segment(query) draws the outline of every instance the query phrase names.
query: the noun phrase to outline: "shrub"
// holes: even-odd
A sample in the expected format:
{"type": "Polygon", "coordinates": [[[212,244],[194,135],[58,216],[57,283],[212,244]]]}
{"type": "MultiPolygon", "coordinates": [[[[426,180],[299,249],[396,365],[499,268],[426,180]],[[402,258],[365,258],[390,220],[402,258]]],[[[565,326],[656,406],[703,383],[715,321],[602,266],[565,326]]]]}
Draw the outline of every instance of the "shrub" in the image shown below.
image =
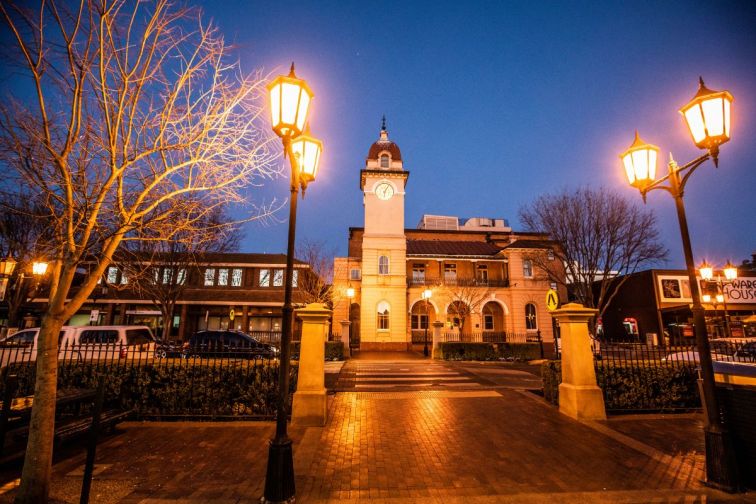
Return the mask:
{"type": "Polygon", "coordinates": [[[325,360],[329,361],[329,360],[333,361],[344,360],[344,347],[342,341],[327,341],[325,344],[325,360]]]}
{"type": "MultiPolygon", "coordinates": [[[[107,406],[136,411],[137,417],[186,416],[236,416],[270,418],[275,415],[278,384],[278,365],[257,361],[224,361],[222,365],[205,361],[200,365],[195,363],[156,361],[136,366],[126,364],[87,362],[60,365],[58,371],[58,388],[95,388],[102,377],[106,382],[106,402],[107,406]]],[[[8,373],[19,375],[19,395],[33,395],[36,366],[32,365],[12,366],[8,373]]],[[[291,366],[290,392],[296,389],[297,367],[291,366]]]]}
{"type": "Polygon", "coordinates": [[[497,356],[492,343],[473,343],[451,342],[441,342],[439,345],[442,359],[454,361],[464,360],[485,361],[496,360],[497,356]]]}
{"type": "Polygon", "coordinates": [[[527,361],[541,358],[541,351],[539,343],[500,343],[496,345],[498,357],[506,359],[510,359],[518,361],[527,361]]]}
{"type": "MultiPolygon", "coordinates": [[[[697,374],[693,366],[660,366],[637,362],[632,365],[625,366],[615,365],[599,365],[596,369],[597,382],[604,392],[606,410],[620,411],[625,410],[656,410],[686,409],[700,407],[700,399],[697,387],[697,374]]],[[[558,387],[561,382],[561,361],[549,361],[542,364],[542,373],[545,399],[553,404],[558,406],[558,387]]]]}

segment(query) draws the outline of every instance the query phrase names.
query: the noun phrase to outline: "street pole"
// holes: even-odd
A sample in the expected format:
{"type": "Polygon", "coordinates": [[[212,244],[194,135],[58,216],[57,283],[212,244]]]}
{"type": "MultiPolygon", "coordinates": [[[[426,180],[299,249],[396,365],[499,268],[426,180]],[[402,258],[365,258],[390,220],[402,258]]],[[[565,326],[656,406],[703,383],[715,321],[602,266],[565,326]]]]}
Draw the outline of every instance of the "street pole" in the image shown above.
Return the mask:
{"type": "Polygon", "coordinates": [[[726,337],[732,337],[729,321],[728,311],[726,299],[726,294],[724,290],[724,285],[720,278],[722,276],[718,275],[718,279],[720,290],[722,294],[724,315],[724,319],[725,331],[726,337]]]}
{"type": "Polygon", "coordinates": [[[429,356],[428,339],[429,311],[428,308],[428,299],[429,298],[425,297],[425,310],[426,320],[424,338],[424,356],[427,357],[429,356]]]}

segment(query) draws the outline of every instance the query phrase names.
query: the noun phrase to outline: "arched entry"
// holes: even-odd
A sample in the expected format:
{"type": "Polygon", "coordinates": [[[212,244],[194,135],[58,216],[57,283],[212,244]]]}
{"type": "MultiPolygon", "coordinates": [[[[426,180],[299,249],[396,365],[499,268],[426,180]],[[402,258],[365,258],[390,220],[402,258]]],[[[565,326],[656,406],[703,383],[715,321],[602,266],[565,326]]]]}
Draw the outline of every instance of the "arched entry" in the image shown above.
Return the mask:
{"type": "Polygon", "coordinates": [[[410,310],[410,327],[412,343],[417,344],[424,343],[427,334],[428,339],[432,338],[432,333],[431,324],[437,319],[436,310],[433,302],[426,303],[423,299],[414,303],[410,310]]]}
{"type": "Polygon", "coordinates": [[[490,301],[483,306],[481,313],[481,325],[484,335],[484,341],[498,341],[502,340],[505,330],[505,324],[504,311],[501,305],[496,302],[490,301]],[[498,340],[495,338],[500,337],[498,340]]]}
{"type": "Polygon", "coordinates": [[[466,334],[472,333],[472,311],[467,304],[458,300],[454,300],[447,307],[447,328],[456,331],[466,334]]]}
{"type": "Polygon", "coordinates": [[[359,348],[360,344],[360,305],[357,303],[352,303],[349,310],[350,330],[350,348],[359,348]]]}

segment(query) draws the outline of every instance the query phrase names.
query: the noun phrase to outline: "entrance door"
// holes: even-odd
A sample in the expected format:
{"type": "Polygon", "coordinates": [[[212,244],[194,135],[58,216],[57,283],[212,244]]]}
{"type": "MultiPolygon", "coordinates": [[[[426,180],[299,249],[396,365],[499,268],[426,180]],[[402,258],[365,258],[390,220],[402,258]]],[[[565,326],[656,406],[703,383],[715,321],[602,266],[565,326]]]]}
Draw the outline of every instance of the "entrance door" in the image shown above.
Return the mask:
{"type": "Polygon", "coordinates": [[[360,305],[356,303],[351,303],[349,312],[350,328],[350,348],[354,348],[359,349],[360,345],[360,305]]]}

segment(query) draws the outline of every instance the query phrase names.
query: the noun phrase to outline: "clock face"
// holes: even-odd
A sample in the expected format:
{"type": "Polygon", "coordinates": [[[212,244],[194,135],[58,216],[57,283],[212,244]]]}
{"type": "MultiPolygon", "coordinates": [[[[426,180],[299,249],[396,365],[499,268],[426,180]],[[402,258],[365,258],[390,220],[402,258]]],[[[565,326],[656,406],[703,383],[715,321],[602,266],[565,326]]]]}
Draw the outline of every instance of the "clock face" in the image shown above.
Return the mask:
{"type": "Polygon", "coordinates": [[[394,195],[394,190],[392,186],[388,183],[385,182],[380,184],[376,187],[375,192],[378,198],[382,200],[388,200],[394,195]]]}

